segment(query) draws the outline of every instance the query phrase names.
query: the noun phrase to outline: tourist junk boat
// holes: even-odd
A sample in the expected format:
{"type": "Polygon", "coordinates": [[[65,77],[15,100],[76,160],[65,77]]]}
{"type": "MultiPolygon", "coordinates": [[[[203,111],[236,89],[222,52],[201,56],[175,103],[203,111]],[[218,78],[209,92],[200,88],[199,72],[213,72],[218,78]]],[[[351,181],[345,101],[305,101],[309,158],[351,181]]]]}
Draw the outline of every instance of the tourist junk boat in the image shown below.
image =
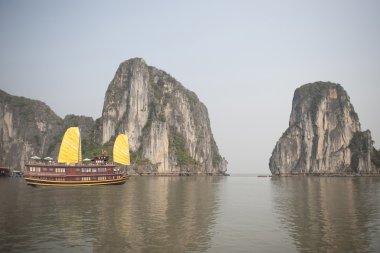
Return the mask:
{"type": "Polygon", "coordinates": [[[121,134],[116,138],[113,149],[113,163],[109,161],[109,156],[100,156],[93,159],[84,159],[91,162],[82,162],[81,145],[80,132],[78,127],[72,127],[67,129],[62,141],[60,149],[57,164],[51,161],[43,162],[32,162],[25,164],[25,179],[28,185],[37,186],[83,186],[106,185],[111,185],[124,184],[129,176],[124,173],[122,169],[115,164],[130,165],[129,148],[127,135],[121,134]]]}

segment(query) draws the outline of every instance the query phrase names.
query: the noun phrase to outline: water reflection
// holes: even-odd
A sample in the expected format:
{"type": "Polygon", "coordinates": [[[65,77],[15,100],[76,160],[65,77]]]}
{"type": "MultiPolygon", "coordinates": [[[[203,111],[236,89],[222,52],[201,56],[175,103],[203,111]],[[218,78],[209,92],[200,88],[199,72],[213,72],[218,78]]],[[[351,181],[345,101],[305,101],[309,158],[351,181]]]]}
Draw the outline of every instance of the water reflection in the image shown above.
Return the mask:
{"type": "Polygon", "coordinates": [[[220,177],[133,177],[123,186],[76,188],[55,188],[29,187],[20,182],[14,182],[7,180],[0,181],[0,204],[0,252],[140,252],[175,252],[204,251],[209,248],[215,222],[215,215],[218,211],[219,205],[218,190],[220,177]]]}
{"type": "Polygon", "coordinates": [[[126,239],[132,242],[128,248],[133,252],[156,252],[165,249],[175,252],[194,251],[202,251],[208,248],[211,238],[211,232],[213,227],[218,205],[218,199],[216,195],[218,184],[212,184],[218,178],[204,177],[200,178],[160,177],[147,178],[135,178],[135,182],[130,186],[130,192],[126,193],[123,203],[123,210],[120,217],[119,230],[124,231],[129,235],[126,239]]]}
{"type": "Polygon", "coordinates": [[[272,178],[272,194],[274,209],[282,226],[289,232],[294,241],[298,250],[302,252],[372,252],[380,249],[378,241],[380,234],[379,229],[380,203],[379,198],[380,182],[380,178],[337,178],[315,177],[281,177],[283,178],[272,178]]]}

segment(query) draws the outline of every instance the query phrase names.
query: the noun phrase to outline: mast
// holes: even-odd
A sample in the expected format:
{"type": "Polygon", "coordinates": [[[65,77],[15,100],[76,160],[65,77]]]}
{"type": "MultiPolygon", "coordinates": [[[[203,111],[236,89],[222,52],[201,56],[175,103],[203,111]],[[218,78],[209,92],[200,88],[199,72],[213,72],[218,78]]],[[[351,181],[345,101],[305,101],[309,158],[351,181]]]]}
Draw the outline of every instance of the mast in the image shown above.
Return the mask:
{"type": "Polygon", "coordinates": [[[79,143],[78,147],[79,145],[78,154],[78,165],[81,161],[80,160],[81,156],[80,152],[81,154],[81,138],[80,129],[78,126],[79,134],[79,143]]]}

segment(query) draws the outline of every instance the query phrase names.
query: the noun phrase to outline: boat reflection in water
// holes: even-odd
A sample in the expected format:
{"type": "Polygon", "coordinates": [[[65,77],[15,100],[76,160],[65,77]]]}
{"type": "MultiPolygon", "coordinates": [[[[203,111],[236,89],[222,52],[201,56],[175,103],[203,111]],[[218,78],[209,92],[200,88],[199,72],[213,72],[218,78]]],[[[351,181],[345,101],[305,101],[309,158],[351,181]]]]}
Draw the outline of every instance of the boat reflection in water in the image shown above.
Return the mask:
{"type": "Polygon", "coordinates": [[[220,213],[218,195],[220,184],[225,178],[201,176],[202,177],[131,177],[126,184],[120,187],[39,187],[33,188],[17,183],[17,179],[4,181],[0,186],[0,190],[7,189],[6,194],[0,197],[0,201],[6,201],[7,205],[0,205],[0,213],[5,214],[0,217],[0,252],[205,252],[210,248],[217,214],[220,213]],[[8,192],[12,192],[14,197],[10,198],[8,192]]]}
{"type": "Polygon", "coordinates": [[[58,163],[52,163],[49,157],[46,162],[32,162],[25,164],[25,179],[27,184],[35,186],[83,186],[106,185],[124,184],[129,177],[114,163],[125,165],[130,165],[128,138],[125,134],[120,134],[116,139],[113,152],[115,163],[109,162],[109,156],[102,156],[96,157],[89,162],[83,163],[82,157],[80,131],[78,127],[70,127],[66,132],[62,141],[58,158],[58,163]]]}
{"type": "Polygon", "coordinates": [[[375,238],[379,233],[379,221],[377,218],[380,212],[380,205],[379,201],[374,201],[373,196],[373,191],[379,183],[380,178],[376,177],[363,177],[359,178],[343,177],[272,177],[273,189],[273,197],[274,209],[278,213],[279,222],[289,233],[297,248],[301,252],[374,252],[379,250],[380,246],[379,240],[375,238]]]}
{"type": "Polygon", "coordinates": [[[128,185],[128,192],[113,201],[121,201],[117,204],[108,202],[105,195],[102,199],[101,212],[110,213],[105,207],[110,206],[116,207],[110,216],[102,215],[106,219],[97,226],[98,231],[95,246],[96,252],[203,252],[210,248],[216,216],[218,212],[218,204],[216,196],[219,177],[133,177],[128,185]]]}

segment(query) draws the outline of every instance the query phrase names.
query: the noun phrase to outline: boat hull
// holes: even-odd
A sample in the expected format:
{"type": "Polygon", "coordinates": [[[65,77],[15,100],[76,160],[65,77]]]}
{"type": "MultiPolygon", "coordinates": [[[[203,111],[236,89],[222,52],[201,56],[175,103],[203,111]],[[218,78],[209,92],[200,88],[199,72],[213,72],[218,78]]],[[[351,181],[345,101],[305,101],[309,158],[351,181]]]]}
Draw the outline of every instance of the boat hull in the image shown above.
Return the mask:
{"type": "Polygon", "coordinates": [[[127,176],[122,176],[124,177],[114,179],[104,180],[82,181],[63,181],[49,180],[30,177],[25,177],[26,182],[28,185],[35,186],[58,186],[62,187],[85,186],[109,185],[119,185],[123,184],[127,181],[129,177],[127,176]]]}

